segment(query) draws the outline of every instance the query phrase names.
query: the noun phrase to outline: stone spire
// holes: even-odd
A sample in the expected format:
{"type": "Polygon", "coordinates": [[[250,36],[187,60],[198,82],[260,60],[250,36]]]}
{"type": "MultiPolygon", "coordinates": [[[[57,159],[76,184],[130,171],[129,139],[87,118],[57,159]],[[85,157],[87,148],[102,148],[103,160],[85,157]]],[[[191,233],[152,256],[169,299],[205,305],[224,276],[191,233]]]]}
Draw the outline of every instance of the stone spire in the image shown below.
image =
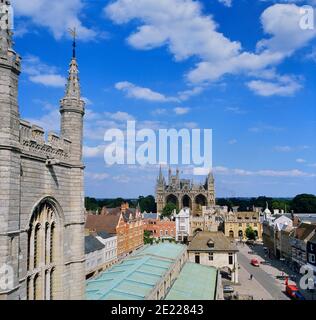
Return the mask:
{"type": "Polygon", "coordinates": [[[162,173],[162,166],[160,166],[158,180],[158,184],[162,184],[164,181],[164,177],[162,173]]]}
{"type": "Polygon", "coordinates": [[[70,63],[69,74],[66,87],[66,93],[65,98],[68,98],[80,100],[81,96],[80,83],[79,78],[79,74],[78,65],[75,57],[73,57],[70,63]]]}
{"type": "Polygon", "coordinates": [[[85,104],[81,97],[80,83],[79,76],[79,71],[77,61],[75,54],[73,54],[70,64],[69,72],[66,87],[65,95],[61,102],[61,106],[60,110],[61,116],[61,132],[63,137],[71,140],[71,152],[70,159],[76,162],[81,162],[82,158],[82,150],[83,128],[83,118],[85,111],[85,104]]]}

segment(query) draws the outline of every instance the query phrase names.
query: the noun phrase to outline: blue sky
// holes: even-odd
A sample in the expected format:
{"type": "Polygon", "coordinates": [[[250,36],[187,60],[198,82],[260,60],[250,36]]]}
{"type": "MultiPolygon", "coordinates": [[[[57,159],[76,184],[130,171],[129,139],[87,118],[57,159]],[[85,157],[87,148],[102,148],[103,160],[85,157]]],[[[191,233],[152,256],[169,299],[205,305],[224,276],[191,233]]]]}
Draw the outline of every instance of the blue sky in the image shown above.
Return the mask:
{"type": "MultiPolygon", "coordinates": [[[[64,93],[64,85],[71,54],[71,43],[67,29],[76,25],[79,34],[78,47],[78,60],[81,76],[82,95],[87,101],[86,110],[84,140],[84,158],[86,166],[86,195],[98,197],[136,197],[153,193],[159,166],[107,166],[104,161],[104,132],[110,128],[124,128],[127,120],[136,119],[139,128],[213,128],[213,163],[217,196],[293,196],[299,193],[316,193],[316,110],[316,29],[304,30],[298,26],[302,17],[298,7],[307,4],[316,6],[314,1],[198,0],[136,0],[94,1],[72,0],[62,1],[36,0],[13,0],[15,12],[15,49],[23,56],[23,72],[20,79],[19,103],[22,117],[53,131],[59,131],[59,101],[64,93]]],[[[182,166],[184,177],[192,177],[192,166],[182,166]]],[[[197,182],[202,177],[193,177],[197,182]]]]}

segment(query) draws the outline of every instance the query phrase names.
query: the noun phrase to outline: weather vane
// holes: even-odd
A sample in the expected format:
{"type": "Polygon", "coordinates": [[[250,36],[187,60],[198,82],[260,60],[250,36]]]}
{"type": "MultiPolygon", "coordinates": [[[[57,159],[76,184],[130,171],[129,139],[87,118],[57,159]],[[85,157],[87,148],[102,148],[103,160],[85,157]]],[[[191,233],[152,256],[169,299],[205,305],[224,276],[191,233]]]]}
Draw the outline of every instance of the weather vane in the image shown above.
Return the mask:
{"type": "Polygon", "coordinates": [[[77,31],[75,27],[73,28],[69,28],[69,32],[70,34],[73,38],[73,58],[76,58],[76,47],[77,31]]]}

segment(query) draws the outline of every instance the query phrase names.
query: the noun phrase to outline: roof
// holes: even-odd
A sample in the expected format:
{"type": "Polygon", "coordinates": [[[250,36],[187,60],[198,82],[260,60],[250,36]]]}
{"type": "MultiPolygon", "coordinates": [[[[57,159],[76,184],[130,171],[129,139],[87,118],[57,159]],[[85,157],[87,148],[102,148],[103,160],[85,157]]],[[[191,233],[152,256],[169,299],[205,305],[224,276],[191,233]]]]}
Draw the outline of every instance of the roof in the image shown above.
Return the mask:
{"type": "Polygon", "coordinates": [[[216,300],[217,275],[218,273],[216,268],[193,263],[188,261],[183,268],[171,289],[166,297],[166,300],[216,300]]]}
{"type": "Polygon", "coordinates": [[[311,224],[301,223],[294,231],[293,235],[295,239],[301,240],[305,240],[307,238],[316,230],[316,225],[311,224]]]}
{"type": "Polygon", "coordinates": [[[85,254],[88,254],[95,251],[102,250],[105,246],[95,237],[91,235],[87,236],[85,236],[85,254]]]}
{"type": "Polygon", "coordinates": [[[93,279],[87,280],[86,291],[86,298],[89,300],[144,300],[152,291],[175,262],[177,257],[182,254],[186,250],[186,246],[178,244],[164,243],[145,247],[125,259],[120,263],[113,266],[109,269],[101,273],[97,278],[93,279]]]}
{"type": "Polygon", "coordinates": [[[316,232],[313,237],[308,241],[316,244],[316,232]]]}
{"type": "Polygon", "coordinates": [[[238,251],[237,247],[221,232],[199,232],[192,240],[188,248],[188,251],[238,251]],[[211,241],[214,245],[215,246],[211,247],[208,245],[211,241]]]}
{"type": "Polygon", "coordinates": [[[96,233],[98,234],[97,235],[103,239],[107,239],[113,237],[113,234],[110,234],[105,231],[100,231],[96,233]]]}
{"type": "Polygon", "coordinates": [[[110,211],[110,212],[106,214],[96,215],[88,215],[87,214],[85,227],[90,230],[94,230],[97,232],[105,231],[110,234],[116,234],[116,228],[118,224],[120,217],[120,209],[117,211],[110,211]]]}
{"type": "Polygon", "coordinates": [[[143,219],[150,219],[157,220],[159,215],[157,214],[159,213],[143,213],[143,219]]]}

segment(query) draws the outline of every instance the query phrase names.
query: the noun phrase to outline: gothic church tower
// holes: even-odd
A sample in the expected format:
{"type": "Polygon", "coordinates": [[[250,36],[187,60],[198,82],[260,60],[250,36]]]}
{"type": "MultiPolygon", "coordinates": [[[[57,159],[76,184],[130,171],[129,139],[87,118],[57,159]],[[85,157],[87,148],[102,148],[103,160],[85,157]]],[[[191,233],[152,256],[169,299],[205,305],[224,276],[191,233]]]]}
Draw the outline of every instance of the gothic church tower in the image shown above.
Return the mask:
{"type": "Polygon", "coordinates": [[[61,101],[61,135],[51,132],[47,132],[47,139],[43,129],[20,118],[18,103],[18,81],[21,69],[21,59],[12,47],[12,30],[10,1],[0,0],[0,299],[35,300],[74,299],[83,299],[85,290],[84,220],[84,166],[82,162],[82,146],[84,103],[81,98],[77,62],[74,54],[71,61],[65,96],[61,101]]]}

